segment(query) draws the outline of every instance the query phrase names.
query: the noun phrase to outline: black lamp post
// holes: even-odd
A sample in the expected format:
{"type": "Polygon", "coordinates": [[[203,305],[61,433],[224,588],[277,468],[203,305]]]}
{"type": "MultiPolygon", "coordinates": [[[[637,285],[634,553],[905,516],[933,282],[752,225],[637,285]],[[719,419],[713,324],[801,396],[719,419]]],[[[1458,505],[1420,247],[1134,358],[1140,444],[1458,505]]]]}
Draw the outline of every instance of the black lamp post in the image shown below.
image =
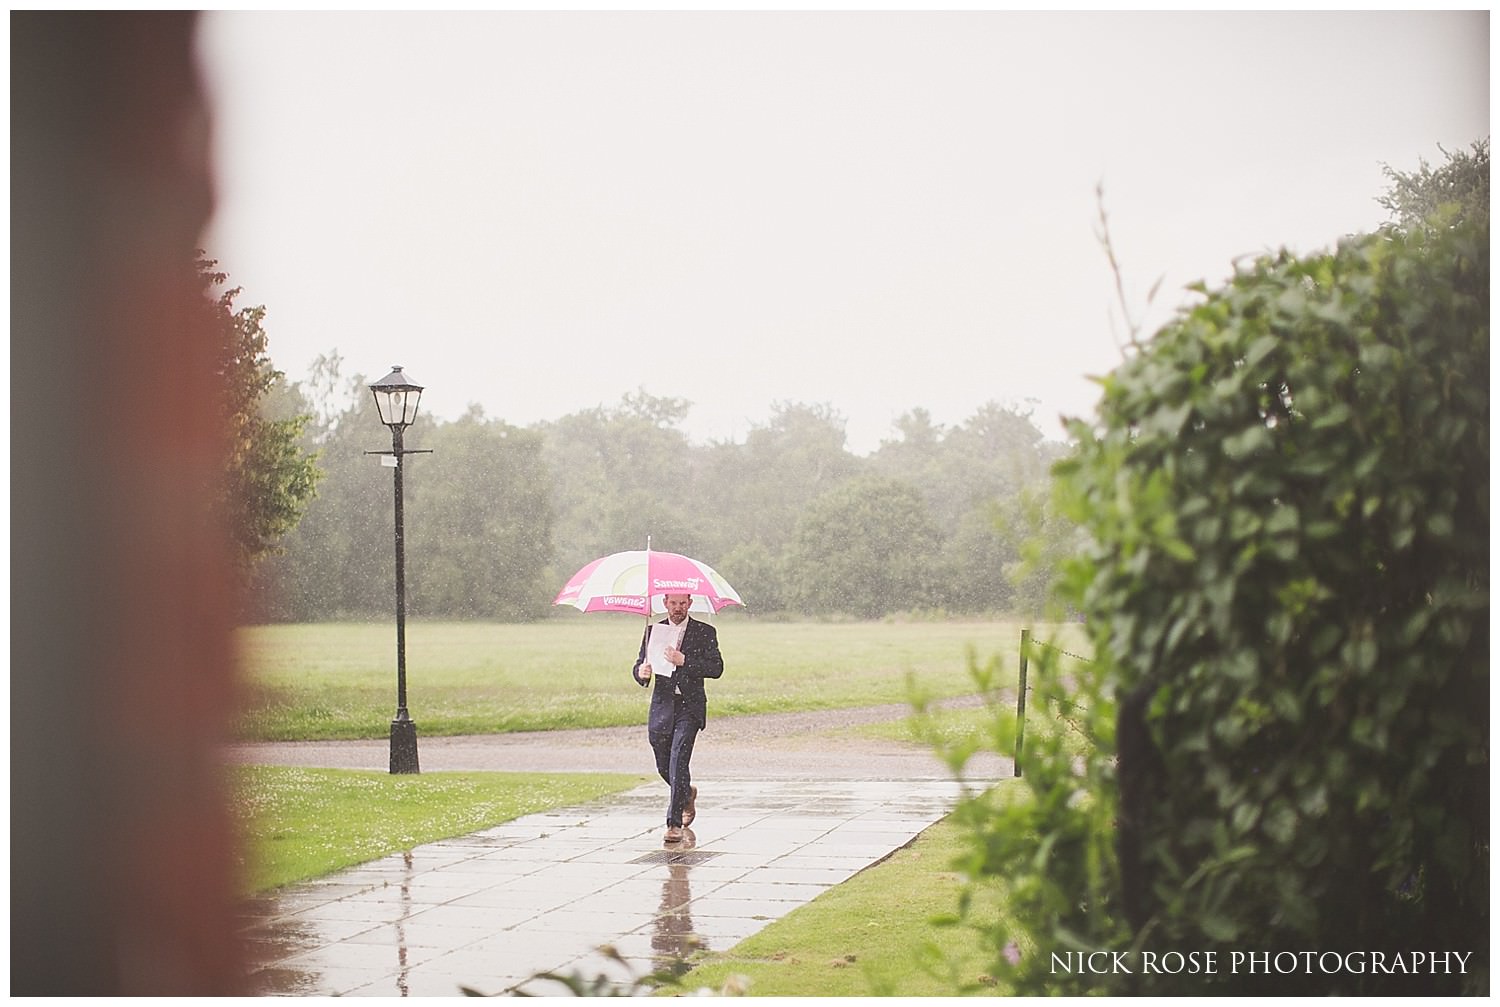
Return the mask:
{"type": "Polygon", "coordinates": [[[432,452],[403,450],[403,430],[415,421],[422,387],[413,383],[403,374],[400,365],[385,377],[370,386],[380,419],[392,432],[392,451],[365,452],[390,456],[391,461],[382,463],[394,467],[394,506],[397,638],[397,711],[391,725],[390,742],[390,769],[392,773],[419,773],[416,727],[407,710],[405,655],[405,590],[404,579],[403,458],[406,454],[432,452]]]}

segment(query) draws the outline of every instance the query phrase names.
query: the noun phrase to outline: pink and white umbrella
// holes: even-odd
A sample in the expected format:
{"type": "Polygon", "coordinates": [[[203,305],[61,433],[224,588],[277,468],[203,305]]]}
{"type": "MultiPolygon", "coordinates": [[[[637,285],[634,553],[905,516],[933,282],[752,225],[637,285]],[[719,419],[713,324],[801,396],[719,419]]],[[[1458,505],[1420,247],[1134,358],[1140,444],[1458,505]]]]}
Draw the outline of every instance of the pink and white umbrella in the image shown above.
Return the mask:
{"type": "Polygon", "coordinates": [[[648,604],[657,612],[665,612],[663,595],[683,592],[692,596],[691,612],[714,613],[729,605],[744,605],[739,596],[724,578],[705,563],[678,554],[648,550],[618,552],[593,561],[573,575],[555,599],[554,605],[570,605],[584,612],[612,611],[627,612],[649,617],[648,604]]]}

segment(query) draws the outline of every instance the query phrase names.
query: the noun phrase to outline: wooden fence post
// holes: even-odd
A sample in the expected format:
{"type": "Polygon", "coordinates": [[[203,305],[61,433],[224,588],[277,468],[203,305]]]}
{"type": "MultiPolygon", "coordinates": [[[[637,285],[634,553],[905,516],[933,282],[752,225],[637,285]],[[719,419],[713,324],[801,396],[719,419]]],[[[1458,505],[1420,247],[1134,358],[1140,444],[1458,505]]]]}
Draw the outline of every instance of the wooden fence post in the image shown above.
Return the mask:
{"type": "Polygon", "coordinates": [[[1020,762],[1024,737],[1028,665],[1028,655],[1031,633],[1030,629],[1022,629],[1020,641],[1016,741],[1014,771],[1015,778],[1023,775],[1020,762]]]}

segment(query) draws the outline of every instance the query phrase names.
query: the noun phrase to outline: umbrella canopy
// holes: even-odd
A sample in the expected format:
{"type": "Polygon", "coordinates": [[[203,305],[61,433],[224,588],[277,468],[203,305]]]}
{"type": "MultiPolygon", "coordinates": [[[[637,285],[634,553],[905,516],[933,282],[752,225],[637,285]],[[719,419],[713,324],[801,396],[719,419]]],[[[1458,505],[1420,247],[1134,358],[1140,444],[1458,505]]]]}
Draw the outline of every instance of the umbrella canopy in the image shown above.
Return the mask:
{"type": "Polygon", "coordinates": [[[592,561],[573,575],[555,599],[554,605],[571,605],[583,612],[616,611],[647,615],[649,603],[655,611],[664,612],[663,595],[683,592],[692,596],[691,612],[714,613],[727,606],[744,604],[726,580],[705,563],[674,553],[646,550],[620,552],[592,561]]]}

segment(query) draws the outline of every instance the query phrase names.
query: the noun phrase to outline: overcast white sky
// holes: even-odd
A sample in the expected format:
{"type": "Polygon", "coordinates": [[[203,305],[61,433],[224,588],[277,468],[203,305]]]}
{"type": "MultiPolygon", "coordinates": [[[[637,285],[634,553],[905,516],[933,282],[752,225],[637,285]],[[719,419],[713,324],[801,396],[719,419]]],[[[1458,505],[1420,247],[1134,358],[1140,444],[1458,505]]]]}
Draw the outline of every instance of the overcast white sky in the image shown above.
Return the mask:
{"type": "Polygon", "coordinates": [[[219,210],[204,245],[243,290],[240,305],[266,304],[271,359],[295,381],[329,350],[372,381],[396,363],[427,388],[422,408],[450,420],[476,402],[490,415],[522,426],[645,391],[690,399],[692,439],[740,439],[780,401],[827,403],[846,417],[850,449],[865,453],[893,434],[892,420],[916,406],[956,425],[987,401],[1034,406],[1044,432],[1061,437],[1057,414],[1088,415],[1098,396],[1088,378],[1118,364],[1119,309],[1107,261],[1096,236],[1100,184],[1132,311],[1142,313],[1150,286],[1164,277],[1152,323],[1163,321],[1189,281],[1225,279],[1235,258],[1284,246],[1307,252],[1381,223],[1382,163],[1408,170],[1489,134],[1489,13],[1200,14],[840,13],[208,13],[202,21],[202,57],[215,112],[219,210]]]}

